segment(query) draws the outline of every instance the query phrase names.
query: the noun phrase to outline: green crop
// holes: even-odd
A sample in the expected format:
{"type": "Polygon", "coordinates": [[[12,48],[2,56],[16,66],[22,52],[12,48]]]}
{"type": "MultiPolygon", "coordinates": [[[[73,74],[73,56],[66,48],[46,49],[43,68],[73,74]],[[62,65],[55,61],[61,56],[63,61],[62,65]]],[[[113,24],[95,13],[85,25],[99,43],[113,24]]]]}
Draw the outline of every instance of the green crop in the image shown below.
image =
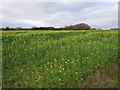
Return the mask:
{"type": "Polygon", "coordinates": [[[101,68],[106,68],[117,60],[118,46],[118,31],[114,30],[109,30],[105,31],[101,30],[96,31],[94,30],[86,31],[82,30],[84,31],[2,31],[2,58],[3,68],[3,88],[50,88],[48,87],[57,88],[69,88],[78,87],[79,84],[83,82],[88,76],[93,75],[94,72],[98,72],[101,68]]]}

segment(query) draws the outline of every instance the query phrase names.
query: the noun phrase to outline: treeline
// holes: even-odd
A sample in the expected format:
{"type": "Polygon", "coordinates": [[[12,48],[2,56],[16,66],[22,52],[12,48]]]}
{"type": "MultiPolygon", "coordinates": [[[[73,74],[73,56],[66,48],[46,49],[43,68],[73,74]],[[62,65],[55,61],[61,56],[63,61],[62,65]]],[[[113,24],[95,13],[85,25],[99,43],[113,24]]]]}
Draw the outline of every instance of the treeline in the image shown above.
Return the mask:
{"type": "Polygon", "coordinates": [[[26,28],[12,28],[8,27],[10,28],[7,27],[6,28],[2,28],[2,30],[63,30],[60,28],[48,27],[38,27],[26,28]]]}
{"type": "MultiPolygon", "coordinates": [[[[58,28],[52,27],[36,27],[36,26],[29,28],[23,28],[19,27],[15,28],[5,27],[7,28],[1,28],[1,30],[103,30],[101,29],[91,28],[88,24],[82,23],[74,25],[72,25],[58,28]]],[[[111,30],[115,29],[116,31],[116,28],[111,28],[113,29],[109,29],[111,30]]]]}
{"type": "Polygon", "coordinates": [[[32,27],[31,30],[60,30],[61,28],[48,27],[32,27]]]}
{"type": "Polygon", "coordinates": [[[2,30],[90,30],[90,26],[88,24],[82,23],[80,24],[72,25],[58,28],[52,27],[36,27],[36,26],[29,28],[23,28],[19,27],[15,28],[5,27],[7,28],[2,28],[2,30]]]}

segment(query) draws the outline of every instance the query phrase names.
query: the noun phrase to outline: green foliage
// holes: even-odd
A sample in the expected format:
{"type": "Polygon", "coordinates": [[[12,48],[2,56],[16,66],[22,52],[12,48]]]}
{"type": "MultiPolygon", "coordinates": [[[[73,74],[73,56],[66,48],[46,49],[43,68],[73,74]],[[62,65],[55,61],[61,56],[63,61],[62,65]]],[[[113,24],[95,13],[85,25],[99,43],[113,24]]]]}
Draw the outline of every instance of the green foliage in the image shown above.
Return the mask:
{"type": "Polygon", "coordinates": [[[66,87],[69,88],[76,87],[81,83],[89,76],[93,74],[95,72],[99,71],[100,68],[107,68],[109,64],[114,63],[117,57],[118,43],[118,35],[117,37],[118,32],[114,30],[115,31],[98,31],[92,30],[90,31],[3,31],[2,34],[2,49],[3,71],[3,88],[20,88],[18,87],[25,88],[46,88],[50,87],[55,88],[62,88],[66,87]]]}

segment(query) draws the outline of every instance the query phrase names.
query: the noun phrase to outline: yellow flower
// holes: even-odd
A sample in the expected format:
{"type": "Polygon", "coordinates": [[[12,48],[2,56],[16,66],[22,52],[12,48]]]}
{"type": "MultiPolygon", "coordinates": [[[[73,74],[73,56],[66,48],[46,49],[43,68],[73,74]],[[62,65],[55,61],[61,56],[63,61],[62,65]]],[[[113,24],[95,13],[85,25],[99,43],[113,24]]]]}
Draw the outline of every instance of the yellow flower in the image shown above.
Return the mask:
{"type": "Polygon", "coordinates": [[[53,71],[50,72],[53,73],[53,71]]]}
{"type": "Polygon", "coordinates": [[[51,65],[50,67],[52,68],[54,66],[51,65]]]}
{"type": "Polygon", "coordinates": [[[34,65],[33,65],[34,67],[36,66],[34,65]]]}
{"type": "Polygon", "coordinates": [[[59,72],[61,72],[60,70],[59,72]]]}
{"type": "Polygon", "coordinates": [[[58,60],[54,59],[55,62],[58,60]]]}
{"type": "Polygon", "coordinates": [[[62,66],[59,67],[62,68],[62,66]]]}
{"type": "Polygon", "coordinates": [[[38,82],[38,80],[35,81],[38,82]]]}

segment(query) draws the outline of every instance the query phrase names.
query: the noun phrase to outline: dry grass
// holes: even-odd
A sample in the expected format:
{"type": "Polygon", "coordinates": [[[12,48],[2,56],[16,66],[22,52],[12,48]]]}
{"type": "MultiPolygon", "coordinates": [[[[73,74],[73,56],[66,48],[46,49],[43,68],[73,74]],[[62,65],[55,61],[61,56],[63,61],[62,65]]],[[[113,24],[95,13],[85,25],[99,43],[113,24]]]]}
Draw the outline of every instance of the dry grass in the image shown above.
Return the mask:
{"type": "Polygon", "coordinates": [[[100,72],[95,73],[93,76],[87,78],[84,83],[83,83],[78,87],[81,88],[118,88],[118,63],[116,63],[112,65],[111,64],[110,68],[106,69],[101,69],[100,72]]]}

